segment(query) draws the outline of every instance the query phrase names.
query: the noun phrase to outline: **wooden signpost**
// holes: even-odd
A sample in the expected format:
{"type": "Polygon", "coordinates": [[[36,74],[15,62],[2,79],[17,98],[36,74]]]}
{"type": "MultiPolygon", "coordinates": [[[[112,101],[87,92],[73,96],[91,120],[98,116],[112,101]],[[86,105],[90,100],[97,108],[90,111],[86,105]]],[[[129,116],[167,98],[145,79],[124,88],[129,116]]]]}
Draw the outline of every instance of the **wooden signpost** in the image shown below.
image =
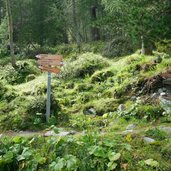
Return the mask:
{"type": "Polygon", "coordinates": [[[58,67],[63,66],[63,57],[60,55],[41,54],[40,54],[36,56],[38,59],[37,64],[38,62],[39,68],[43,71],[44,71],[48,72],[48,76],[47,89],[47,93],[46,110],[46,121],[49,122],[50,112],[51,100],[50,102],[51,94],[51,73],[59,74],[60,72],[60,68],[58,67]]]}

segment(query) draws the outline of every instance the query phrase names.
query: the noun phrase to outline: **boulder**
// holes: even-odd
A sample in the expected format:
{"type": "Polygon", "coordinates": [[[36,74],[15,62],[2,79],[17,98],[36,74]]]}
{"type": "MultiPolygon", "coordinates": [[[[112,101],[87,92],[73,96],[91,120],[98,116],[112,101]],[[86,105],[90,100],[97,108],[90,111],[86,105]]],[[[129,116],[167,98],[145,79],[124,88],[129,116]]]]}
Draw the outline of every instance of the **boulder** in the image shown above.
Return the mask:
{"type": "Polygon", "coordinates": [[[151,138],[147,137],[144,137],[143,139],[145,143],[150,144],[155,142],[155,140],[151,138]]]}
{"type": "Polygon", "coordinates": [[[118,107],[118,111],[120,111],[120,112],[125,110],[125,108],[124,104],[120,104],[118,107]]]}
{"type": "Polygon", "coordinates": [[[131,124],[127,126],[126,130],[132,130],[138,125],[136,124],[131,124]]]}
{"type": "Polygon", "coordinates": [[[161,125],[159,129],[165,132],[170,133],[171,133],[171,127],[162,126],[161,125]]]}

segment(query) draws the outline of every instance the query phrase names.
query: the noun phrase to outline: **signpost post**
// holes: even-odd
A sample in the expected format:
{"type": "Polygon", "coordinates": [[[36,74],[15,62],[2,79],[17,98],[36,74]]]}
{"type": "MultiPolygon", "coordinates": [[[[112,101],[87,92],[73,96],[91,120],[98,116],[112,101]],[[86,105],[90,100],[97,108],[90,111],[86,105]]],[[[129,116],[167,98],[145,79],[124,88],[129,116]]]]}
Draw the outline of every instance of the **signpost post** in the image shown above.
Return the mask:
{"type": "Polygon", "coordinates": [[[40,54],[36,56],[38,58],[38,62],[37,60],[40,69],[43,71],[49,72],[48,73],[47,89],[47,93],[46,110],[46,121],[49,122],[50,113],[51,101],[51,73],[55,73],[56,74],[60,73],[60,69],[57,67],[62,66],[63,66],[63,57],[60,55],[54,55],[44,54],[40,54]]]}
{"type": "Polygon", "coordinates": [[[50,113],[51,101],[51,72],[48,72],[48,76],[47,89],[47,94],[46,109],[46,121],[49,122],[50,113]]]}

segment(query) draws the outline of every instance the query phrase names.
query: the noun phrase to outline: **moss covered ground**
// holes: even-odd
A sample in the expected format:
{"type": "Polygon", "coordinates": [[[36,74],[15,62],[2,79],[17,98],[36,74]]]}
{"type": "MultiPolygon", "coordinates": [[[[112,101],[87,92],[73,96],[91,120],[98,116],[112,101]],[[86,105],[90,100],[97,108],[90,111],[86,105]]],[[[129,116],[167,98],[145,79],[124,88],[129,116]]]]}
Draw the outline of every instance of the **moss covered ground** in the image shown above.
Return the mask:
{"type": "Polygon", "coordinates": [[[106,170],[110,170],[151,171],[156,170],[171,171],[171,134],[160,129],[162,126],[171,128],[171,120],[170,115],[162,116],[163,110],[160,105],[158,99],[152,99],[151,95],[161,87],[154,85],[146,85],[147,80],[170,70],[171,58],[169,55],[156,53],[154,56],[142,56],[138,52],[129,56],[113,59],[108,59],[98,54],[91,52],[87,52],[82,54],[75,54],[71,53],[65,60],[65,64],[60,75],[53,75],[52,82],[52,96],[51,117],[49,123],[45,122],[46,89],[47,81],[47,73],[40,72],[34,59],[26,59],[18,60],[18,69],[14,70],[6,58],[0,65],[0,131],[2,135],[0,139],[0,170],[47,170],[54,171],[61,170],[68,171],[72,170],[89,171],[97,170],[101,171],[106,170]],[[67,130],[75,130],[76,134],[63,137],[56,136],[48,137],[39,136],[23,137],[18,136],[10,137],[6,133],[10,131],[41,131],[45,132],[45,129],[52,129],[61,127],[67,130]],[[135,130],[125,132],[129,124],[136,124],[135,130]],[[144,137],[149,137],[156,140],[152,143],[144,143],[144,137]],[[158,55],[162,57],[162,62],[155,61],[158,55]],[[122,110],[118,109],[120,105],[124,106],[122,110]]]}

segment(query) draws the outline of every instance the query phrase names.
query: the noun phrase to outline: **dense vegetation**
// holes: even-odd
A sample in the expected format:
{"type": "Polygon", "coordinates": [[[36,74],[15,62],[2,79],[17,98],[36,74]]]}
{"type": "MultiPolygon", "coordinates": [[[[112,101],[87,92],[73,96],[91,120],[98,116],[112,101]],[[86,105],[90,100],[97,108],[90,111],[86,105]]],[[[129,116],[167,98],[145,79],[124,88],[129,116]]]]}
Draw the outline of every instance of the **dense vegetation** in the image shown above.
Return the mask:
{"type": "Polygon", "coordinates": [[[50,0],[46,1],[36,0],[0,0],[0,171],[77,171],[108,171],[112,170],[147,171],[171,171],[171,165],[171,78],[171,34],[170,30],[171,22],[171,0],[62,0],[50,0]],[[59,75],[52,74],[51,109],[51,116],[47,124],[45,117],[46,108],[47,72],[41,72],[34,56],[41,53],[60,54],[64,55],[64,64],[59,75]]]}

